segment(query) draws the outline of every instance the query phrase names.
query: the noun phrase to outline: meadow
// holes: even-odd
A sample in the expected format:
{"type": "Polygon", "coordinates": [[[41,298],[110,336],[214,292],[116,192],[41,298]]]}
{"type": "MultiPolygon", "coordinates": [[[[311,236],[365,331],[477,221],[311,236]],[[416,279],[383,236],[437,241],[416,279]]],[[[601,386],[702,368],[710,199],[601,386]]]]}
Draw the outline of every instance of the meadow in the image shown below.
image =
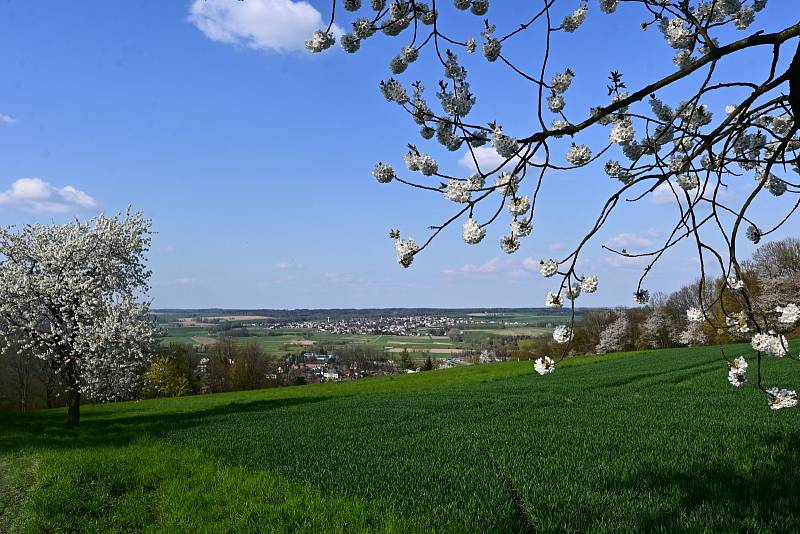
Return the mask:
{"type": "MultiPolygon", "coordinates": [[[[534,375],[529,362],[510,362],[348,382],[85,407],[79,429],[65,429],[62,410],[37,412],[27,417],[0,414],[0,531],[37,532],[515,532],[525,527],[513,502],[527,509],[531,523],[539,532],[700,531],[793,531],[800,522],[800,413],[795,409],[773,411],[752,387],[737,389],[729,386],[718,346],[572,358],[549,376],[534,375]]],[[[797,362],[773,359],[766,361],[767,384],[797,387],[800,372],[797,362]]],[[[747,346],[725,348],[731,354],[753,355],[747,346]]]]}
{"type": "MultiPolygon", "coordinates": [[[[333,353],[344,348],[362,348],[375,350],[380,352],[397,353],[405,349],[414,357],[423,357],[430,353],[432,357],[446,357],[451,354],[460,354],[467,346],[462,341],[452,341],[445,336],[402,336],[351,334],[337,334],[309,329],[280,329],[270,330],[258,327],[249,327],[250,336],[233,338],[236,343],[257,343],[268,355],[279,357],[305,350],[312,351],[324,349],[333,353]]],[[[195,346],[199,344],[209,346],[216,342],[217,333],[206,328],[198,327],[168,327],[162,340],[162,344],[174,342],[195,346]]],[[[499,335],[531,335],[529,334],[513,334],[504,330],[468,331],[478,334],[469,338],[478,341],[495,331],[499,335]]],[[[530,328],[529,331],[538,335],[549,333],[548,329],[530,328]]]]}

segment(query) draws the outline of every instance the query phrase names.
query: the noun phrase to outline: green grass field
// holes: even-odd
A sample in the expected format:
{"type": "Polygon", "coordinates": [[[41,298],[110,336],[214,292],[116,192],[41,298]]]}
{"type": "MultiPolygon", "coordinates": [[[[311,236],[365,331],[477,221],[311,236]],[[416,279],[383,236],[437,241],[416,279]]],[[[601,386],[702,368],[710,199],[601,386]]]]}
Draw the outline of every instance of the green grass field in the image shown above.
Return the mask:
{"type": "MultiPolygon", "coordinates": [[[[406,348],[412,357],[423,358],[432,350],[431,356],[443,358],[449,356],[443,350],[448,349],[454,354],[459,354],[465,347],[464,342],[451,342],[447,337],[423,336],[400,336],[345,334],[335,334],[311,330],[296,330],[284,329],[269,331],[263,328],[249,328],[250,336],[233,338],[236,343],[256,343],[269,355],[278,357],[302,351],[314,351],[324,348],[332,353],[345,348],[367,348],[383,352],[406,348]]],[[[160,343],[165,344],[175,342],[193,346],[197,344],[212,345],[216,338],[210,338],[208,329],[194,327],[169,327],[160,343]]],[[[546,329],[529,329],[537,334],[550,332],[546,329]]],[[[499,334],[507,331],[498,329],[491,331],[499,334]]],[[[509,333],[501,335],[515,335],[509,333]]]]}
{"type": "MultiPolygon", "coordinates": [[[[14,527],[18,532],[513,532],[521,528],[505,483],[511,481],[540,532],[720,531],[791,532],[800,526],[800,413],[795,409],[771,411],[752,387],[738,390],[728,385],[718,347],[574,358],[546,378],[533,374],[529,362],[486,365],[361,381],[85,407],[80,429],[65,429],[62,411],[42,411],[27,417],[0,415],[0,532],[14,527]]],[[[770,359],[765,368],[770,386],[798,387],[800,366],[793,361],[770,359]]]]}
{"type": "Polygon", "coordinates": [[[499,336],[528,336],[532,337],[550,334],[554,330],[549,328],[524,326],[519,326],[517,327],[508,327],[500,329],[469,329],[464,331],[466,336],[467,333],[486,333],[499,336]]]}

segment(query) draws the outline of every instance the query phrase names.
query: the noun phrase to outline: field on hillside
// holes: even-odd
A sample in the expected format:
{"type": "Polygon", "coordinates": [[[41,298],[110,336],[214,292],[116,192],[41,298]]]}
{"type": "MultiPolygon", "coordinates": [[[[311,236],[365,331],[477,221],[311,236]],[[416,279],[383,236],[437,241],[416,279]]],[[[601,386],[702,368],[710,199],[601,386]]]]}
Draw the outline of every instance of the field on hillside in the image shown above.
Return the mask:
{"type": "MultiPolygon", "coordinates": [[[[295,330],[287,329],[271,330],[256,327],[248,329],[250,336],[233,338],[236,343],[257,343],[268,355],[279,356],[304,350],[311,351],[324,349],[334,353],[340,348],[367,348],[390,353],[397,353],[405,349],[413,356],[427,355],[443,357],[452,354],[459,354],[467,347],[463,342],[450,340],[445,336],[399,336],[348,334],[336,334],[311,330],[295,330]]],[[[216,342],[215,333],[208,329],[196,327],[168,327],[161,343],[176,342],[191,345],[210,345],[216,342]]],[[[546,329],[529,329],[539,335],[550,332],[546,329]]],[[[507,333],[503,330],[492,330],[500,335],[529,335],[507,333]]],[[[484,333],[476,338],[484,337],[484,333]]]]}
{"type": "Polygon", "coordinates": [[[507,327],[500,329],[470,329],[464,330],[465,334],[470,333],[477,333],[475,334],[486,333],[502,336],[528,336],[532,337],[546,335],[552,332],[553,329],[542,327],[518,326],[520,327],[507,327]]]}
{"type": "MultiPolygon", "coordinates": [[[[529,362],[494,364],[349,382],[85,407],[80,429],[64,429],[62,410],[39,412],[27,417],[0,415],[0,532],[14,524],[20,532],[221,532],[270,530],[280,532],[510,532],[521,528],[507,486],[514,488],[539,532],[670,531],[794,531],[800,523],[800,412],[796,409],[772,411],[755,389],[730,387],[718,347],[574,358],[546,377],[533,374],[529,362]]],[[[787,359],[766,361],[767,384],[795,388],[800,384],[800,365],[787,359]]],[[[753,354],[747,347],[726,348],[734,354],[753,354]]]]}

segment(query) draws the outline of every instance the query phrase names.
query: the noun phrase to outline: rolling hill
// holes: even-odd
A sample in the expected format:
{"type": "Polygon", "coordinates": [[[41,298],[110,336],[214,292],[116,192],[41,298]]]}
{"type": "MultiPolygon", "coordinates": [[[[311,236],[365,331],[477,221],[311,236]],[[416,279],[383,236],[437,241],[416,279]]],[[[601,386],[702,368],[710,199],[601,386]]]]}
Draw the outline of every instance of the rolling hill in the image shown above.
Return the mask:
{"type": "MultiPolygon", "coordinates": [[[[39,532],[513,532],[526,528],[512,497],[524,506],[538,531],[792,531],[800,522],[800,411],[768,409],[765,398],[751,387],[731,388],[718,346],[573,358],[548,377],[533,374],[529,362],[511,362],[349,382],[85,407],[80,429],[64,428],[62,411],[42,411],[27,417],[0,414],[0,531],[39,532]]],[[[767,360],[767,384],[795,388],[800,382],[800,366],[795,361],[767,360]]],[[[726,347],[731,354],[752,354],[748,346],[726,347]]]]}

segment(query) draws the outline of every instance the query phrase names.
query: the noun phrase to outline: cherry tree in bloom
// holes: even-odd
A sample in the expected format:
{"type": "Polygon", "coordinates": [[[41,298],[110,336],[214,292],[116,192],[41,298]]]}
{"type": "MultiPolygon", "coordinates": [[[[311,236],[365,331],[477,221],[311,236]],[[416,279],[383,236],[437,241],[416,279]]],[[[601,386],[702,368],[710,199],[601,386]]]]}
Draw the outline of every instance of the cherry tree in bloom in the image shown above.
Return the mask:
{"type": "Polygon", "coordinates": [[[597,353],[617,352],[624,349],[625,341],[629,336],[630,325],[626,316],[622,313],[616,320],[609,324],[607,328],[601,333],[599,342],[595,349],[597,353]]]}
{"type": "Polygon", "coordinates": [[[130,398],[138,392],[140,373],[149,359],[154,341],[154,324],[149,315],[149,304],[139,299],[148,289],[149,272],[144,256],[149,248],[151,223],[140,214],[129,212],[124,216],[107,217],[102,215],[85,222],[77,221],[62,225],[28,225],[18,229],[13,227],[0,229],[0,340],[10,340],[44,360],[60,377],[64,385],[68,409],[68,423],[79,424],[80,400],[84,395],[100,401],[130,398]]]}
{"type": "MultiPolygon", "coordinates": [[[[689,343],[700,335],[706,322],[711,330],[735,330],[736,335],[764,335],[790,327],[796,309],[760,310],[743,277],[738,251],[743,240],[757,243],[791,220],[800,205],[800,44],[800,21],[788,16],[783,30],[769,33],[759,28],[759,14],[766,9],[786,10],[786,2],[759,0],[551,0],[519,6],[520,20],[505,27],[492,22],[491,0],[380,0],[350,3],[344,12],[333,0],[329,25],[308,38],[307,48],[318,53],[332,46],[334,21],[345,27],[353,10],[352,30],[339,40],[347,52],[356,53],[365,40],[386,36],[399,41],[379,87],[387,101],[412,119],[423,143],[440,144],[447,152],[463,151],[479,172],[470,176],[450,175],[442,165],[412,143],[404,159],[409,174],[397,172],[389,163],[379,163],[373,172],[379,183],[401,184],[445,199],[447,215],[419,242],[393,229],[399,263],[405,268],[450,225],[458,225],[467,244],[481,242],[489,225],[508,225],[498,244],[505,253],[514,254],[548,224],[532,224],[539,202],[563,203],[563,199],[543,199],[544,193],[558,188],[542,186],[572,171],[589,181],[605,174],[614,192],[595,201],[596,219],[564,257],[542,261],[541,273],[554,283],[549,293],[531,299],[555,308],[571,303],[573,321],[576,298],[599,290],[595,274],[581,272],[581,258],[622,205],[636,207],[659,195],[674,199],[675,217],[663,233],[664,239],[651,249],[632,251],[602,246],[609,253],[643,261],[642,272],[629,291],[638,305],[648,304],[647,276],[659,267],[658,262],[683,243],[691,244],[699,259],[701,294],[719,278],[730,282],[716,286],[714,299],[686,312],[689,325],[684,336],[689,343]],[[663,41],[651,51],[670,56],[672,66],[629,88],[623,71],[610,69],[607,86],[584,82],[578,66],[558,63],[555,58],[571,56],[555,51],[568,40],[577,41],[585,51],[592,44],[580,42],[582,26],[593,17],[611,17],[623,10],[639,16],[639,22],[626,31],[656,33],[663,41]],[[503,107],[504,92],[490,98],[473,93],[469,70],[478,62],[484,63],[482,70],[506,69],[531,91],[530,118],[515,130],[496,116],[488,124],[475,118],[477,110],[495,113],[503,107]],[[416,80],[414,64],[426,53],[442,67],[440,79],[416,80]],[[766,68],[739,70],[733,80],[722,66],[744,57],[766,68]],[[596,103],[587,110],[570,103],[575,90],[596,103]],[[484,164],[475,149],[493,150],[501,160],[484,164]],[[720,195],[732,183],[748,190],[743,196],[720,195]],[[752,208],[756,201],[773,206],[757,218],[752,208]],[[456,14],[463,11],[475,15],[474,23],[456,14]],[[722,307],[722,314],[709,313],[714,306],[722,307]],[[433,96],[425,86],[437,88],[433,96]]],[[[769,400],[775,398],[762,383],[761,356],[779,352],[773,344],[755,343],[758,380],[753,383],[769,400]]],[[[525,107],[507,120],[516,126],[525,107]]],[[[613,68],[624,68],[624,58],[615,58],[613,68]]],[[[569,353],[569,341],[555,364],[569,353]]]]}

